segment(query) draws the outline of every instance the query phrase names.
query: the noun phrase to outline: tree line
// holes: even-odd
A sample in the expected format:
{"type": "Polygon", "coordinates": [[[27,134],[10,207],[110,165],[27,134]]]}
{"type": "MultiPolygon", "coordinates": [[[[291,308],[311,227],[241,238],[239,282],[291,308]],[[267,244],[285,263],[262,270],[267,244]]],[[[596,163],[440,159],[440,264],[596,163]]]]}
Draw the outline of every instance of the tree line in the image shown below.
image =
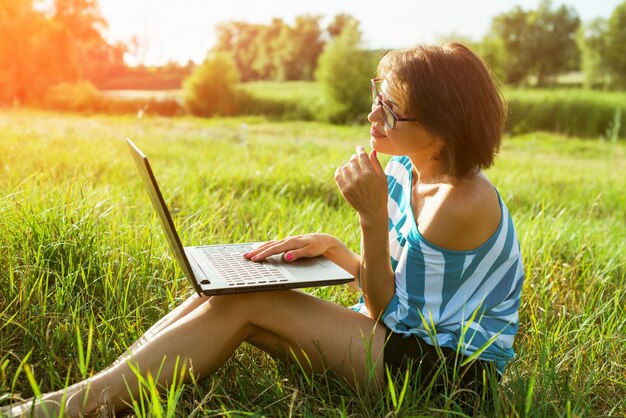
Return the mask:
{"type": "MultiPolygon", "coordinates": [[[[514,85],[527,84],[532,79],[537,86],[545,86],[555,83],[556,76],[573,71],[583,71],[585,87],[626,88],[626,1],[617,6],[608,19],[598,18],[584,24],[575,9],[565,5],[553,7],[551,0],[543,0],[536,9],[527,10],[518,6],[493,18],[488,32],[479,42],[458,34],[440,36],[442,41],[458,41],[467,44],[483,56],[504,83],[514,85]]],[[[340,14],[325,28],[320,27],[321,16],[298,16],[292,26],[277,18],[267,25],[236,21],[223,23],[217,28],[218,40],[213,50],[231,53],[235,60],[242,81],[265,80],[309,80],[314,78],[316,63],[325,45],[333,41],[347,24],[357,20],[348,14],[340,14]]],[[[380,55],[385,51],[371,51],[380,55]]]]}
{"type": "MultiPolygon", "coordinates": [[[[359,22],[351,16],[343,14],[336,17],[325,31],[320,29],[320,17],[300,16],[292,27],[276,18],[268,26],[235,21],[218,26],[218,41],[207,58],[184,83],[185,102],[190,113],[206,116],[217,114],[237,113],[240,108],[248,106],[250,100],[236,86],[237,82],[263,79],[286,80],[317,79],[325,95],[316,116],[323,120],[342,123],[355,121],[368,105],[369,97],[365,93],[368,79],[374,75],[375,63],[385,51],[366,51],[362,49],[359,22]],[[219,78],[219,89],[214,83],[219,78]],[[210,104],[205,97],[212,97],[210,104]],[[215,100],[219,95],[224,100],[215,100]]],[[[525,10],[518,6],[493,18],[490,30],[482,40],[477,42],[456,34],[441,39],[466,43],[483,56],[497,76],[506,84],[519,85],[534,79],[534,85],[545,86],[555,82],[556,76],[583,67],[585,71],[587,86],[626,87],[626,55],[622,51],[626,44],[626,1],[617,7],[607,21],[596,20],[588,26],[582,24],[576,11],[568,6],[553,7],[549,0],[543,0],[536,10],[525,10]],[[585,32],[588,27],[594,28],[592,35],[585,32]]]]}
{"type": "MultiPolygon", "coordinates": [[[[36,102],[44,97],[51,85],[67,82],[89,81],[100,87],[130,86],[115,80],[124,79],[146,88],[159,85],[158,79],[168,78],[167,86],[172,88],[193,71],[193,65],[180,66],[171,64],[162,69],[132,68],[124,64],[124,54],[133,51],[133,44],[108,43],[103,36],[107,24],[100,13],[97,0],[0,0],[0,104],[36,102]]],[[[626,0],[616,7],[609,18],[582,23],[576,11],[568,6],[554,7],[549,0],[543,0],[536,10],[525,10],[518,6],[493,18],[489,33],[479,42],[457,35],[442,38],[463,41],[485,58],[502,81],[514,85],[524,84],[532,80],[539,86],[552,84],[558,75],[574,70],[583,70],[587,87],[626,88],[626,0]]],[[[323,51],[333,45],[344,54],[337,66],[338,70],[345,70],[340,63],[342,59],[368,63],[368,77],[373,70],[372,63],[362,56],[378,57],[385,51],[364,51],[360,41],[359,22],[349,14],[338,14],[324,27],[322,16],[301,15],[291,23],[276,18],[266,25],[237,21],[221,23],[216,29],[217,40],[209,55],[223,53],[231,56],[238,74],[237,79],[244,82],[258,80],[314,80],[319,73],[318,68],[323,51]],[[337,40],[347,27],[352,27],[352,40],[339,49],[337,40]],[[362,58],[350,58],[351,53],[362,58]]]]}
{"type": "Polygon", "coordinates": [[[268,80],[313,80],[319,56],[327,43],[337,37],[346,25],[356,23],[356,19],[347,14],[337,14],[325,28],[321,25],[322,15],[298,15],[291,26],[282,19],[275,18],[268,24],[258,24],[239,21],[225,22],[218,25],[216,29],[217,39],[212,51],[220,51],[232,54],[241,77],[241,81],[268,80]]]}
{"type": "Polygon", "coordinates": [[[550,0],[543,0],[536,10],[525,10],[518,6],[509,11],[493,18],[489,33],[479,42],[475,43],[470,42],[487,60],[503,81],[509,84],[517,85],[528,81],[532,76],[539,87],[554,83],[555,77],[566,72],[580,70],[584,73],[584,87],[626,88],[626,1],[619,4],[608,19],[597,18],[587,24],[581,21],[575,9],[564,5],[554,8],[550,0]]]}

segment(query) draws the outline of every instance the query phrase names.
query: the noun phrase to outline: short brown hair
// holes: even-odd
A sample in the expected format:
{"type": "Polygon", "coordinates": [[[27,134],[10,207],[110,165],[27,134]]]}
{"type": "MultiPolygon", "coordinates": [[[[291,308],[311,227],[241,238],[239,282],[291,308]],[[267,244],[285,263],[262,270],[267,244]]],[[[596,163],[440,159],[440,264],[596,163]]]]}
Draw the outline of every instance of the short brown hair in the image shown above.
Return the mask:
{"type": "Polygon", "coordinates": [[[444,169],[451,177],[458,178],[491,166],[500,146],[501,137],[506,115],[506,104],[491,72],[481,59],[463,45],[456,43],[451,43],[440,46],[430,45],[418,45],[410,49],[390,52],[383,57],[378,66],[378,77],[386,79],[391,92],[402,107],[407,116],[417,118],[427,131],[444,141],[444,148],[440,156],[444,169]]]}

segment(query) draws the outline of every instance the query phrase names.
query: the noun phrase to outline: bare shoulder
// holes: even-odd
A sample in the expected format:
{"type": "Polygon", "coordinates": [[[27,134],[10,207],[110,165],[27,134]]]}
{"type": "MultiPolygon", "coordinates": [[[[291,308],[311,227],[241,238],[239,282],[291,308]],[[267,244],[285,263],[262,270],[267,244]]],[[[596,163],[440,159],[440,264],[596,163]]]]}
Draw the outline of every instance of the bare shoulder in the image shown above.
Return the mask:
{"type": "Polygon", "coordinates": [[[420,219],[419,230],[426,240],[434,244],[447,249],[459,251],[468,251],[478,248],[488,240],[498,228],[501,216],[501,209],[498,196],[493,185],[484,174],[480,173],[469,178],[464,179],[453,185],[446,184],[440,186],[429,204],[425,214],[424,222],[420,219]]]}

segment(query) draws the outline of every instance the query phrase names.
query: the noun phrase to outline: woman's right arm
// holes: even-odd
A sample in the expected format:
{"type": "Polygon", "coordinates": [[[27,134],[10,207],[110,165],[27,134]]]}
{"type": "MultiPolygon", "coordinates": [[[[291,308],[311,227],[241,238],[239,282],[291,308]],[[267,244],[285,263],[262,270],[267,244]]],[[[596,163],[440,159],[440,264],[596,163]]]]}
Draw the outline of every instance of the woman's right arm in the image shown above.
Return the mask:
{"type": "Polygon", "coordinates": [[[335,240],[334,244],[330,246],[324,254],[324,256],[338,265],[355,277],[355,280],[348,283],[350,287],[358,292],[361,291],[358,284],[361,264],[361,257],[352,251],[340,240],[330,235],[324,234],[319,235],[326,235],[330,241],[335,240]]]}
{"type": "MultiPolygon", "coordinates": [[[[266,242],[243,256],[254,261],[261,261],[266,258],[278,254],[283,254],[283,259],[289,262],[302,258],[309,258],[322,255],[341,267],[355,277],[359,275],[361,261],[360,256],[353,252],[341,241],[332,235],[320,233],[314,233],[290,237],[279,240],[266,242]]],[[[359,289],[354,281],[349,283],[354,289],[359,289]]]]}

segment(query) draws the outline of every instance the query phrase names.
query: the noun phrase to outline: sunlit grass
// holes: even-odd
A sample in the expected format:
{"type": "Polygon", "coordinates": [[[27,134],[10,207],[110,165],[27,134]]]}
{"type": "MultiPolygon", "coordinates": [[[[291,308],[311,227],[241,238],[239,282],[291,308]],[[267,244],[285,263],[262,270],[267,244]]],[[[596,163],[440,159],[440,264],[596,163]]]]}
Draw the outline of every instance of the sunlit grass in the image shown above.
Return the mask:
{"type": "MultiPolygon", "coordinates": [[[[43,391],[60,388],[108,365],[147,328],[192,292],[172,258],[123,139],[129,136],[149,155],[185,245],[270,239],[298,233],[322,231],[334,234],[358,251],[359,237],[355,215],[339,196],[333,181],[334,168],[348,159],[357,144],[368,144],[368,129],[299,122],[276,123],[257,118],[212,119],[178,118],[92,117],[21,111],[0,112],[0,337],[0,398],[13,392],[31,397],[34,383],[43,391]]],[[[522,302],[516,361],[508,368],[496,395],[495,415],[524,416],[622,415],[626,413],[626,338],[623,331],[626,320],[626,147],[621,143],[581,140],[546,134],[532,134],[506,139],[497,165],[488,172],[512,212],[521,241],[527,275],[522,302]]],[[[146,380],[145,397],[137,400],[135,412],[168,415],[174,405],[179,415],[243,414],[336,416],[341,415],[446,415],[440,408],[460,409],[454,403],[409,389],[398,406],[401,384],[381,399],[355,393],[327,375],[306,376],[246,345],[213,377],[154,398],[154,384],[146,380]]],[[[354,296],[340,287],[310,290],[320,296],[345,305],[355,302],[354,296]]]]}
{"type": "Polygon", "coordinates": [[[322,90],[318,82],[306,81],[291,81],[287,82],[281,81],[260,81],[256,82],[250,82],[242,84],[242,87],[259,98],[274,99],[302,100],[309,101],[318,101],[322,99],[322,90]]]}

